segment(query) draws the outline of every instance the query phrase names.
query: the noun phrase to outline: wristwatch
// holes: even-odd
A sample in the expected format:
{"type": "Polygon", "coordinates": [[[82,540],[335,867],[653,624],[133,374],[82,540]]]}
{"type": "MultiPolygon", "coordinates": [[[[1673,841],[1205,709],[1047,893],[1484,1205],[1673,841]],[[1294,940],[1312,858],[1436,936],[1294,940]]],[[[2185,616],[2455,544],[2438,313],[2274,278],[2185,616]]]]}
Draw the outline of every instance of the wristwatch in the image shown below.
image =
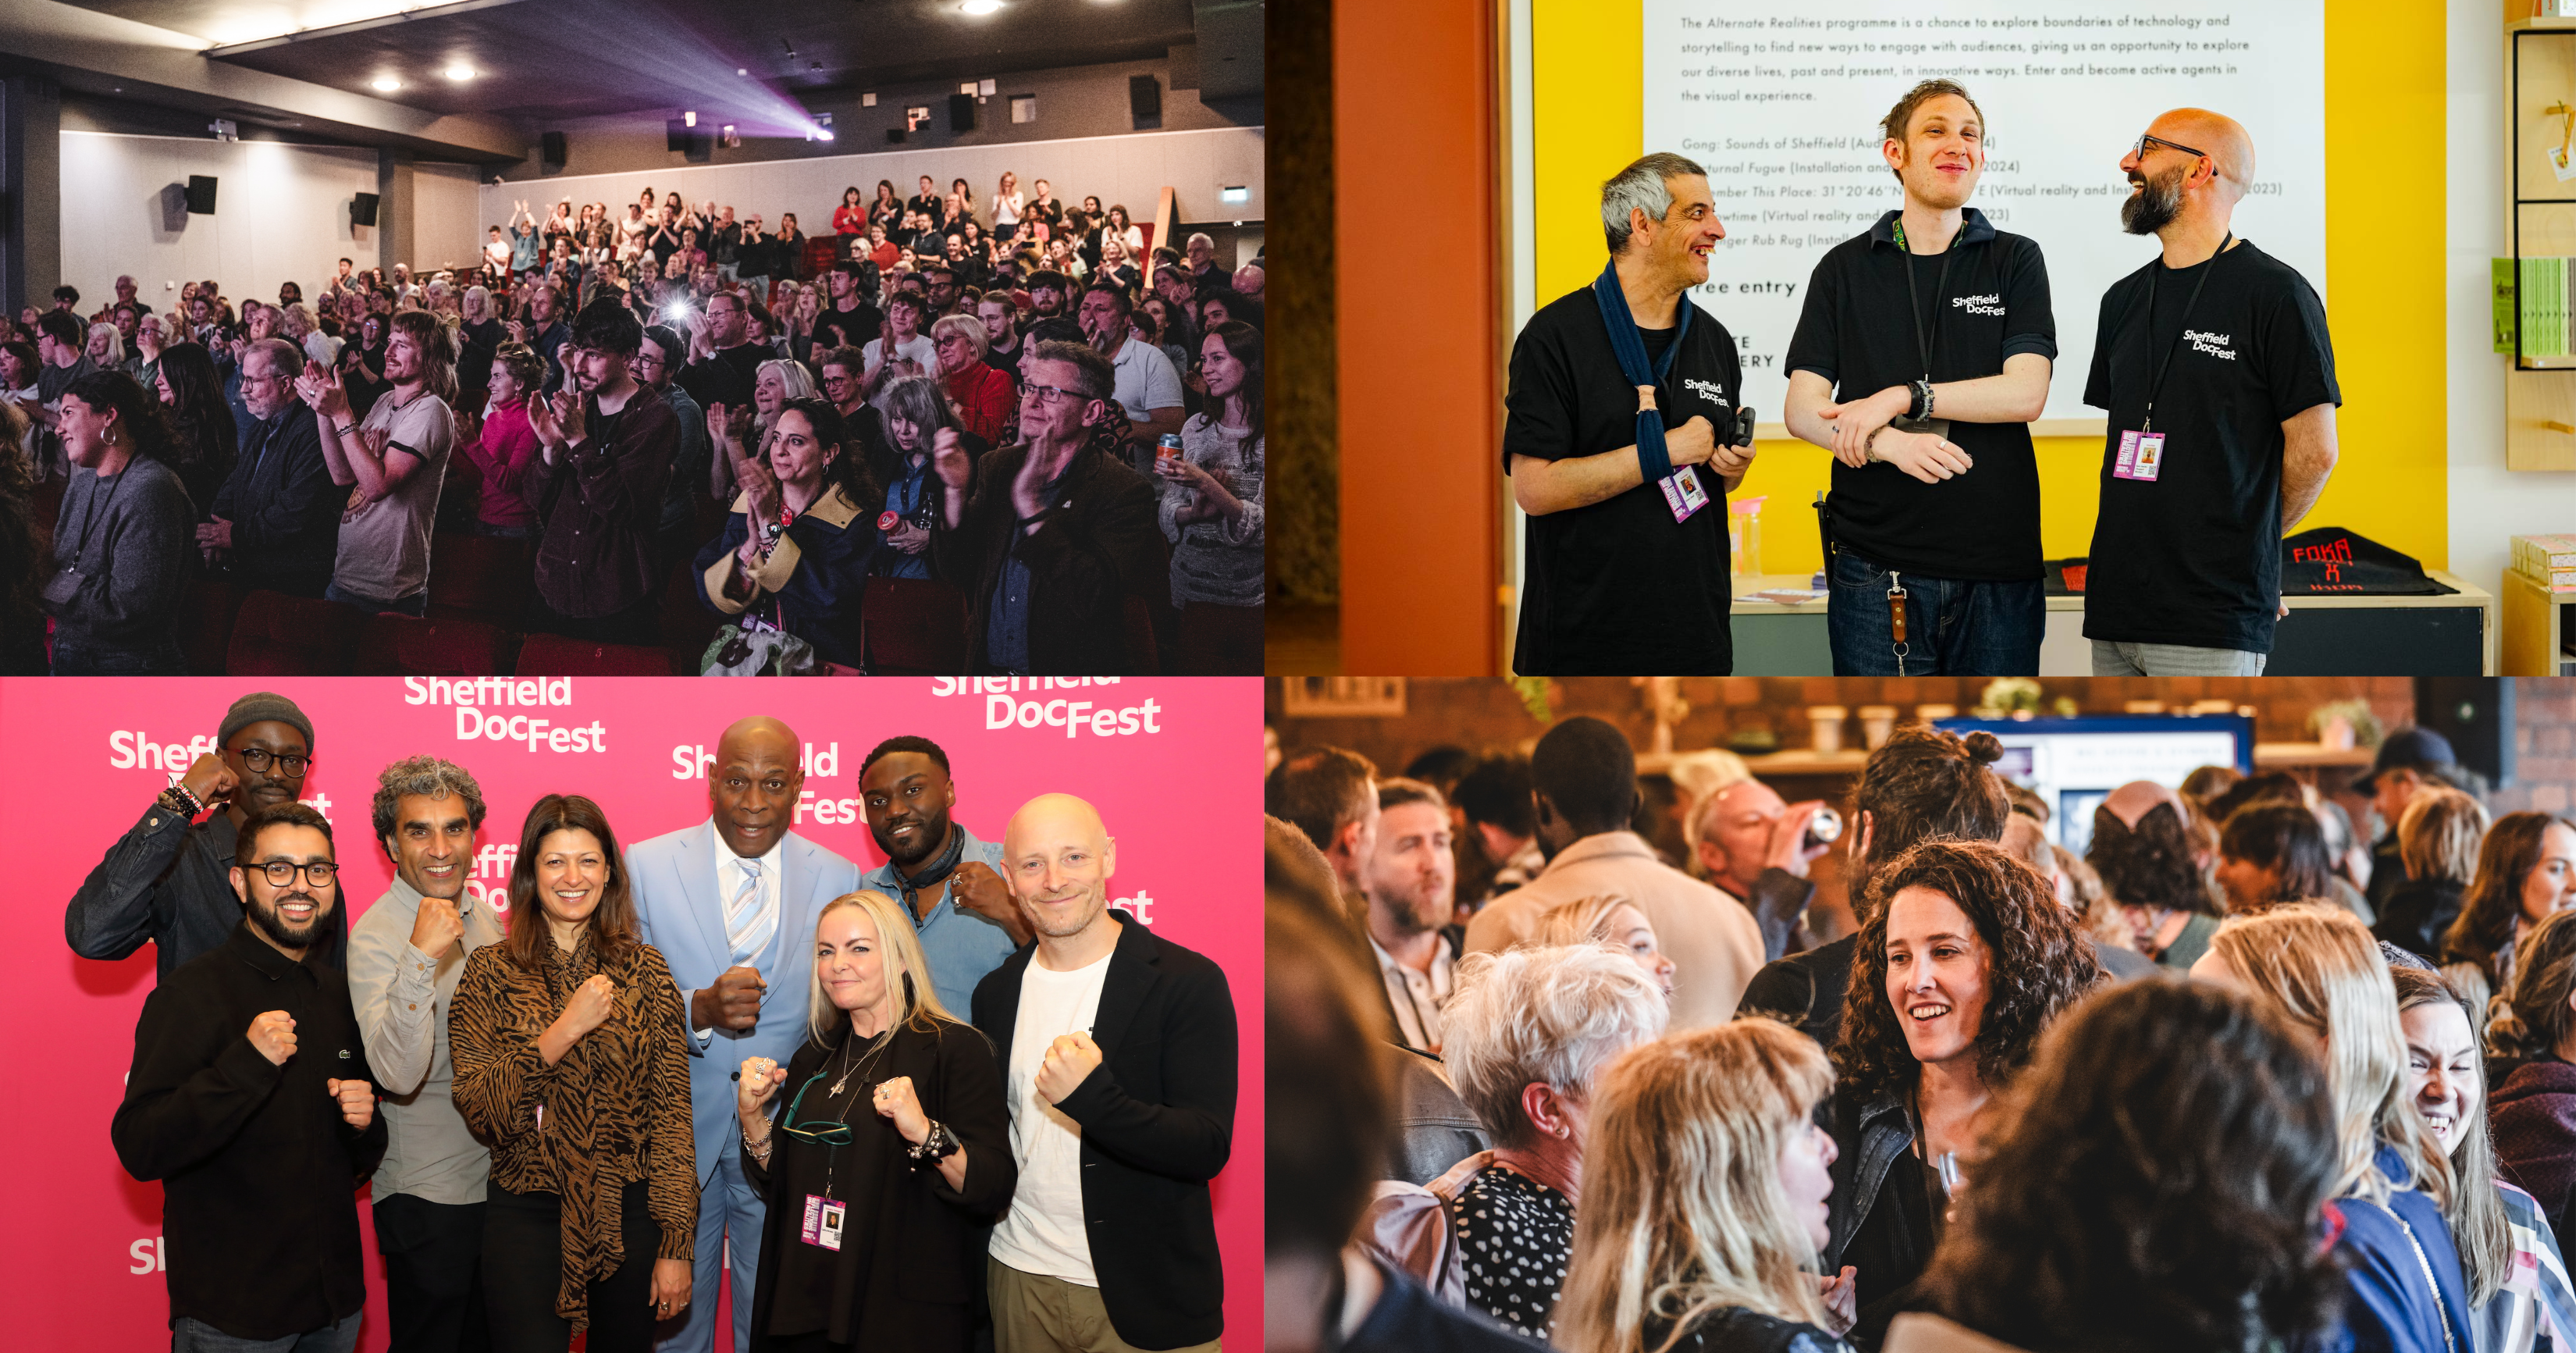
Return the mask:
{"type": "Polygon", "coordinates": [[[962,1144],[945,1124],[932,1119],[926,1137],[920,1144],[908,1147],[907,1152],[913,1162],[922,1165],[934,1165],[962,1149],[962,1144]]]}

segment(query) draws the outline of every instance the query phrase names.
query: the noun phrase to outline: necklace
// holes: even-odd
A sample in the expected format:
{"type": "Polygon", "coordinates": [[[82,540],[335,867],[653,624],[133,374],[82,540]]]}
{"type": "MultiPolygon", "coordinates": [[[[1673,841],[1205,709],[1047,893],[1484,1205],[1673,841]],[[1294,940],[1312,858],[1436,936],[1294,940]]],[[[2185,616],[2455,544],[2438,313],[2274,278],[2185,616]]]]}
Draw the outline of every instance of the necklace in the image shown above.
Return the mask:
{"type": "Polygon", "coordinates": [[[893,1029],[891,1025],[879,1034],[871,1043],[866,1055],[858,1059],[853,1066],[849,1051],[857,1042],[855,1032],[844,1045],[844,1069],[840,1077],[833,1083],[831,1093],[836,1097],[842,1094],[849,1081],[875,1059],[876,1055],[888,1045],[893,1029]]]}

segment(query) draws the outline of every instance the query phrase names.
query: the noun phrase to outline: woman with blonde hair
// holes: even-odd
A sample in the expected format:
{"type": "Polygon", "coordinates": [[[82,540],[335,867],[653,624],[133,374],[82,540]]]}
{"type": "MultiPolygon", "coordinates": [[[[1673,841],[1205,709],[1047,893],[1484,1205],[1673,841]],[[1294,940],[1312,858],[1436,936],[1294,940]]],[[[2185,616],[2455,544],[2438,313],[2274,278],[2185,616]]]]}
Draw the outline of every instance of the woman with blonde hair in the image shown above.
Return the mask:
{"type": "Polygon", "coordinates": [[[1812,1120],[1815,1107],[1833,1088],[1832,1070],[1815,1043],[1776,1021],[1755,1018],[1671,1035],[1622,1053],[1597,1078],[1585,1172],[1587,1188],[1559,1306],[1554,1343],[1569,1353],[1823,1353],[1844,1348],[1838,1335],[1852,1324],[1850,1272],[1821,1287],[1816,1270],[1826,1233],[1836,1143],[1812,1120]]]}
{"type": "Polygon", "coordinates": [[[731,503],[737,490],[732,461],[747,454],[766,458],[779,411],[788,403],[814,397],[818,391],[810,371],[800,362],[783,358],[761,361],[755,368],[753,415],[748,430],[731,413],[708,409],[708,431],[716,452],[710,470],[712,499],[731,503]]]}
{"type": "Polygon", "coordinates": [[[1676,963],[1660,950],[1660,943],[1646,915],[1633,902],[1613,894],[1574,898],[1552,906],[1539,917],[1536,941],[1546,946],[1601,945],[1616,950],[1634,961],[1669,1003],[1676,963]]]}
{"type": "Polygon", "coordinates": [[[1001,1072],[992,1043],[941,1005],[913,925],[900,904],[877,891],[859,891],[827,902],[817,919],[806,1040],[784,1068],[759,1056],[742,1062],[738,1098],[744,1176],[767,1202],[749,1348],[779,1353],[823,1353],[850,1348],[964,1351],[969,1345],[969,1296],[982,1280],[979,1229],[1006,1209],[1017,1178],[1001,1072]]]}
{"type": "Polygon", "coordinates": [[[2439,955],[2441,937],[2460,913],[2468,885],[2473,881],[2480,848],[2491,824],[2487,810],[2473,797],[2454,789],[2435,787],[2416,795],[2396,824],[2400,855],[2407,877],[2382,902],[2372,931],[2377,938],[2432,961],[2439,955]]]}
{"type": "Polygon", "coordinates": [[[2405,1037],[2392,981],[2377,944],[2357,917],[2326,904],[2298,903],[2224,921],[2191,971],[2192,978],[2244,990],[2265,1001],[2320,1046],[2334,1108],[2338,1148],[2334,1194],[2344,1226],[2338,1242],[2349,1273],[2345,1321],[2360,1348],[2458,1349],[2469,1345],[2471,1335],[2461,1263],[2445,1213],[2456,1188],[2450,1159],[2407,1095],[2405,1037]]]}

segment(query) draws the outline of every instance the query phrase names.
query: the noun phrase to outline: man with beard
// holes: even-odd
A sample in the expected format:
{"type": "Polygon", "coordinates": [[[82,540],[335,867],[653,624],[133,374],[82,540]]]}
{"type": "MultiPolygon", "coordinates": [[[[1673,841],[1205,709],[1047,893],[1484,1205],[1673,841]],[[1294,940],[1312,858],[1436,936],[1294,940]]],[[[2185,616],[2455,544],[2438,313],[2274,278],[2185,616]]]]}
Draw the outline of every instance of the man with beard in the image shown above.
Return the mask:
{"type": "Polygon", "coordinates": [[[1026,286],[1029,295],[1033,322],[1065,316],[1067,312],[1066,299],[1072,285],[1064,274],[1050,269],[1033,272],[1029,277],[1026,286]]]}
{"type": "Polygon", "coordinates": [[[1720,446],[1719,427],[1733,425],[1742,380],[1735,339],[1685,295],[1709,279],[1708,255],[1724,236],[1702,166],[1675,154],[1650,154],[1627,166],[1602,186],[1601,215],[1610,257],[1599,279],[1540,308],[1513,344],[1502,455],[1516,501],[1525,514],[1525,575],[1513,669],[1524,674],[1624,673],[1725,674],[1732,670],[1729,540],[1721,503],[1752,463],[1753,447],[1720,446]]]}
{"type": "Polygon", "coordinates": [[[2254,146],[2239,123],[2205,109],[2176,109],[2157,118],[2120,163],[2134,189],[2121,210],[2127,232],[2158,237],[2162,254],[2105,293],[2085,402],[2108,411],[2100,503],[2089,557],[2084,635],[2092,641],[2094,675],[2166,676],[2261,675],[2272,647],[2276,620],[2288,614],[2279,597],[2280,539],[2314,506],[2338,457],[2334,414],[2340,395],[2322,302],[2302,276],[2231,232],[2232,210],[2255,176],[2254,146]]]}
{"type": "Polygon", "coordinates": [[[1434,1055],[1442,1051],[1441,1011],[1454,989],[1454,972],[1463,942],[1463,929],[1452,922],[1455,865],[1449,811],[1439,791],[1419,781],[1392,777],[1376,784],[1380,808],[1373,854],[1366,864],[1363,889],[1367,900],[1366,928],[1397,1038],[1403,1045],[1434,1055]]]}
{"type": "Polygon", "coordinates": [[[122,1103],[112,1119],[111,1136],[121,1163],[136,1180],[162,1182],[167,1285],[174,1348],[290,1348],[309,1353],[345,1353],[356,1344],[365,1298],[355,1194],[385,1151],[386,1127],[376,1118],[371,1074],[342,973],[312,960],[340,910],[330,826],[315,809],[289,800],[255,812],[240,828],[240,861],[228,871],[240,917],[222,945],[189,961],[146,998],[122,1103]]]}
{"type": "Polygon", "coordinates": [[[755,715],[725,729],[708,769],[709,819],[627,848],[639,933],[666,958],[688,1016],[687,1046],[699,1207],[691,1301],[680,1329],[657,1344],[662,1353],[705,1353],[713,1346],[718,1272],[730,1248],[732,1348],[748,1348],[765,1204],[742,1174],[734,1076],[747,1057],[767,1057],[783,1066],[806,1038],[817,917],[825,903],[860,887],[854,863],[790,831],[804,782],[800,739],[780,720],[755,715]]]}
{"type": "Polygon", "coordinates": [[[471,1132],[453,1103],[448,1018],[470,952],[503,939],[502,922],[466,889],[476,856],[474,839],[488,811],[477,782],[464,768],[437,758],[417,755],[385,768],[371,804],[372,827],[397,872],[392,884],[351,927],[349,986],[369,1064],[382,1088],[389,1147],[372,1180],[375,1233],[385,1260],[392,1345],[421,1351],[482,1348],[485,1331],[479,1275],[490,1152],[471,1132]]]}
{"type": "Polygon", "coordinates": [[[1983,114],[1960,85],[1936,78],[1914,86],[1884,119],[1882,156],[1903,187],[1903,205],[1828,253],[1815,269],[1786,362],[1791,377],[1783,417],[1792,434],[1833,452],[1828,630],[1836,675],[2036,675],[2045,617],[2038,479],[2028,423],[2043,412],[2056,345],[2045,266],[2035,241],[1997,230],[1968,202],[1986,163],[1983,114]]]}
{"type": "Polygon", "coordinates": [[[1211,960],[1160,937],[1107,902],[1117,848],[1091,804],[1054,793],[1024,804],[1006,828],[1004,872],[1037,937],[977,986],[972,1021],[995,1043],[1006,1081],[1020,1176],[1009,1211],[993,1233],[987,1264],[996,1353],[1107,1353],[1132,1349],[1215,1351],[1222,1328],[1223,1285],[1208,1184],[1228,1160],[1238,1072],[1235,1014],[1225,975],[1211,960]]]}
{"type": "Polygon", "coordinates": [[[1133,426],[1129,441],[1139,474],[1151,474],[1159,436],[1180,431],[1187,417],[1182,384],[1168,356],[1158,347],[1135,338],[1132,327],[1132,303],[1124,289],[1098,282],[1082,292],[1077,316],[1089,343],[1111,362],[1114,374],[1113,394],[1133,426]]]}
{"type": "MultiPolygon", "coordinates": [[[[310,766],[314,737],[310,721],[291,700],[262,691],[233,701],[218,728],[215,751],[202,754],[154,800],[86,878],[66,909],[67,944],[81,958],[122,960],[148,941],[156,945],[156,980],[166,982],[186,962],[223,945],[241,920],[241,903],[227,874],[234,862],[237,834],[253,812],[296,802],[310,766]]],[[[337,911],[328,916],[312,961],[335,970],[344,967],[348,926],[337,911]]]]}
{"type": "Polygon", "coordinates": [[[309,365],[297,388],[318,415],[321,449],[335,484],[354,486],[339,534],[335,570],[324,599],[360,606],[370,613],[391,610],[414,616],[424,615],[435,513],[456,431],[449,403],[456,397],[454,336],[426,311],[407,311],[393,317],[383,371],[392,388],[369,408],[362,422],[353,418],[347,391],[336,371],[309,365]]]}
{"type": "Polygon", "coordinates": [[[969,1011],[977,984],[1032,937],[1030,927],[997,869],[1004,856],[1000,842],[983,842],[951,818],[956,793],[946,752],[927,738],[906,735],[886,739],[867,754],[858,777],[870,832],[889,862],[863,876],[860,886],[900,900],[911,917],[940,1002],[954,1013],[969,1011]]]}

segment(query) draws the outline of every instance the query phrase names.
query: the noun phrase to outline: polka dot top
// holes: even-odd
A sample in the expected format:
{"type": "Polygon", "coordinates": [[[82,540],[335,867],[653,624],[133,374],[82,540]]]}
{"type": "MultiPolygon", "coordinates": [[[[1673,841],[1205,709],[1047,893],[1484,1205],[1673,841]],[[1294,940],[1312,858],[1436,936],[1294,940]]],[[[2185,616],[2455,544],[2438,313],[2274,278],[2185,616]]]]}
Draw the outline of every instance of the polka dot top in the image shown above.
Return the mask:
{"type": "Polygon", "coordinates": [[[1575,1219],[1572,1202],[1560,1192],[1499,1164],[1478,1174],[1450,1207],[1460,1246],[1467,1307],[1497,1319],[1513,1331],[1544,1343],[1547,1338],[1573,1246],[1575,1219]]]}

